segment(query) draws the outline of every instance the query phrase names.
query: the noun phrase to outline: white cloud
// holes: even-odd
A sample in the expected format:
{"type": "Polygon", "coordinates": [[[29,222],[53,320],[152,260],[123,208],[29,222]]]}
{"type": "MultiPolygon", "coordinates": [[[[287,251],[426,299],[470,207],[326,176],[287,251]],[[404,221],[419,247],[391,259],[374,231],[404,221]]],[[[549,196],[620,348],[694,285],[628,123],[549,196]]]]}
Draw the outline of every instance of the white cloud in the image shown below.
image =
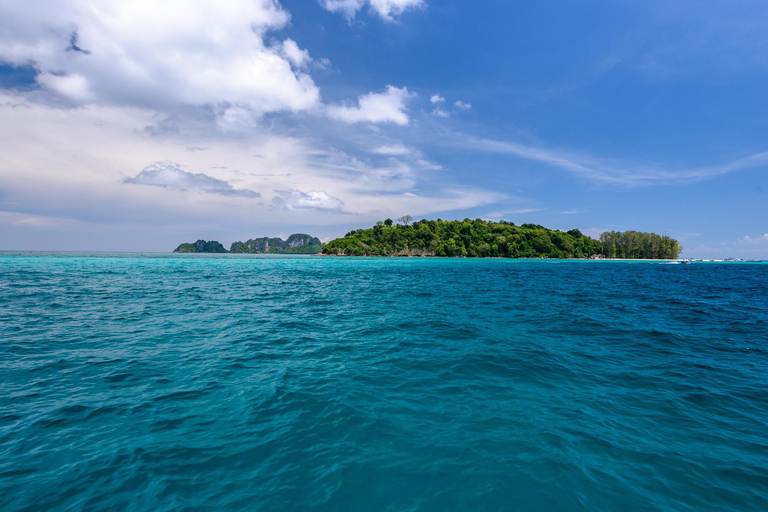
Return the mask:
{"type": "Polygon", "coordinates": [[[457,100],[454,104],[456,107],[465,110],[471,109],[472,105],[469,103],[465,103],[461,100],[457,100]]]}
{"type": "Polygon", "coordinates": [[[319,0],[320,5],[327,10],[334,12],[340,12],[349,20],[353,20],[357,12],[361,10],[368,4],[371,11],[387,21],[393,21],[407,10],[418,8],[423,8],[426,4],[424,0],[319,0]]]}
{"type": "Polygon", "coordinates": [[[749,235],[745,235],[743,238],[739,238],[737,242],[752,244],[758,244],[768,242],[768,233],[763,235],[756,238],[750,237],[749,235]]]}
{"type": "Polygon", "coordinates": [[[402,144],[392,144],[390,145],[383,145],[376,148],[372,150],[372,153],[381,155],[396,156],[401,156],[409,154],[413,151],[402,144]]]}
{"type": "Polygon", "coordinates": [[[446,101],[444,97],[443,97],[438,94],[434,94],[436,95],[431,96],[430,100],[432,104],[436,104],[445,102],[446,101]]]}
{"type": "Polygon", "coordinates": [[[288,37],[281,45],[281,54],[297,68],[304,68],[312,59],[308,51],[300,49],[297,43],[288,37]]]}
{"type": "Polygon", "coordinates": [[[432,115],[436,117],[447,118],[451,115],[446,111],[442,109],[437,108],[432,111],[432,115]]]}
{"type": "Polygon", "coordinates": [[[159,2],[144,0],[125,2],[85,0],[42,0],[31,3],[4,1],[0,21],[0,60],[15,65],[32,65],[37,72],[36,81],[47,91],[79,104],[128,105],[162,110],[181,105],[208,105],[235,104],[245,106],[257,113],[311,109],[319,104],[319,91],[311,78],[299,69],[309,61],[309,54],[290,39],[275,47],[266,46],[264,40],[266,33],[286,26],[291,16],[274,0],[229,0],[223,4],[216,0],[166,0],[159,2]]]}
{"type": "Polygon", "coordinates": [[[343,213],[343,209],[344,203],[339,199],[331,196],[324,191],[316,190],[311,190],[305,193],[294,189],[276,190],[277,196],[274,197],[272,201],[273,206],[288,210],[317,210],[321,211],[343,213]]]}
{"type": "Polygon", "coordinates": [[[358,11],[362,9],[365,4],[365,0],[319,0],[320,5],[325,9],[332,12],[340,12],[349,20],[353,19],[358,11]]]}
{"type": "Polygon", "coordinates": [[[380,123],[393,123],[399,125],[406,125],[410,122],[406,106],[407,101],[414,96],[405,87],[400,88],[388,85],[384,93],[370,93],[359,97],[358,106],[340,105],[332,105],[327,107],[326,111],[329,117],[349,123],[365,122],[380,123]]]}
{"type": "Polygon", "coordinates": [[[190,173],[171,165],[151,165],[145,168],[134,177],[125,179],[123,183],[156,186],[181,190],[196,189],[208,193],[213,194],[251,198],[258,198],[261,194],[247,189],[234,189],[228,182],[200,173],[190,173]]]}

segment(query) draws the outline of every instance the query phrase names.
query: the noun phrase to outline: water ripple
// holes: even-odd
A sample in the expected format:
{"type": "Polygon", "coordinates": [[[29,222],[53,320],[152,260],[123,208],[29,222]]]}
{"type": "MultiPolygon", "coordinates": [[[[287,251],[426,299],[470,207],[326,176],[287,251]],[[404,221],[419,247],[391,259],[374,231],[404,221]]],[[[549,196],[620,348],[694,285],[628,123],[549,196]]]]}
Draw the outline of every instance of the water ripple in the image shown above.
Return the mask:
{"type": "Polygon", "coordinates": [[[665,265],[655,263],[217,256],[5,254],[0,261],[0,510],[318,510],[715,511],[768,510],[768,394],[765,377],[768,365],[768,265],[665,265]]]}

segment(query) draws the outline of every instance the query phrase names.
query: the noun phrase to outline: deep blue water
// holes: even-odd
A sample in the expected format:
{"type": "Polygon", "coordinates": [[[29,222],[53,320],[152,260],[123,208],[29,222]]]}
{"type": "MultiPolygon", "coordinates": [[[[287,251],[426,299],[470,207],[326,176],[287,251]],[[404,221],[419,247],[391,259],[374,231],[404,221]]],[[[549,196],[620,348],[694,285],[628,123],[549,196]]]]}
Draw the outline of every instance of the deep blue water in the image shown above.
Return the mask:
{"type": "Polygon", "coordinates": [[[0,510],[178,510],[683,511],[768,510],[768,264],[669,264],[618,262],[207,256],[30,255],[0,253],[0,510]]]}

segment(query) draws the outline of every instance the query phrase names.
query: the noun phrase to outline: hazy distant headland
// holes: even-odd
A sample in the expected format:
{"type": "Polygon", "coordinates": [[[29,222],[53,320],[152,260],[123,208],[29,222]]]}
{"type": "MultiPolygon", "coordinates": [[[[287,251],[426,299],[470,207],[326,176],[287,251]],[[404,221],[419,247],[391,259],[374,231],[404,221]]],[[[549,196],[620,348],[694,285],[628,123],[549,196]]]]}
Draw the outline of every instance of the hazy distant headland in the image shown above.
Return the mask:
{"type": "Polygon", "coordinates": [[[256,254],[316,254],[322,252],[322,244],[320,240],[307,234],[300,233],[289,236],[287,240],[265,237],[247,240],[246,242],[239,241],[232,243],[229,252],[217,241],[211,241],[199,240],[194,243],[185,243],[178,246],[173,252],[178,253],[233,253],[256,254]]]}
{"type": "Polygon", "coordinates": [[[479,219],[458,221],[422,220],[412,223],[408,217],[403,217],[397,225],[390,219],[378,223],[371,228],[355,230],[324,245],[322,252],[327,255],[352,256],[488,257],[519,258],[596,258],[601,257],[625,259],[677,259],[682,249],[678,241],[667,236],[633,231],[603,233],[598,241],[583,234],[577,229],[566,231],[552,230],[536,224],[524,224],[519,226],[507,221],[492,222],[479,219]]]}

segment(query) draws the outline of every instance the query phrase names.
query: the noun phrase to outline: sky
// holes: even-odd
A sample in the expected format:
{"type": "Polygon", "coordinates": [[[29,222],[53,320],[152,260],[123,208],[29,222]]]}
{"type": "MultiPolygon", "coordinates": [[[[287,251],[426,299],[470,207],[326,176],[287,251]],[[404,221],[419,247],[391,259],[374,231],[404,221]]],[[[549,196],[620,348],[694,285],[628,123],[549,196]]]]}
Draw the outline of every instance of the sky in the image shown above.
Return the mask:
{"type": "Polygon", "coordinates": [[[607,230],[652,231],[679,239],[686,257],[768,259],[768,4],[763,0],[542,0],[537,2],[432,0],[180,0],[119,2],[112,0],[0,0],[0,250],[171,251],[180,243],[203,239],[223,242],[303,232],[328,240],[387,218],[498,219],[565,230],[576,228],[594,237],[607,230]]]}

